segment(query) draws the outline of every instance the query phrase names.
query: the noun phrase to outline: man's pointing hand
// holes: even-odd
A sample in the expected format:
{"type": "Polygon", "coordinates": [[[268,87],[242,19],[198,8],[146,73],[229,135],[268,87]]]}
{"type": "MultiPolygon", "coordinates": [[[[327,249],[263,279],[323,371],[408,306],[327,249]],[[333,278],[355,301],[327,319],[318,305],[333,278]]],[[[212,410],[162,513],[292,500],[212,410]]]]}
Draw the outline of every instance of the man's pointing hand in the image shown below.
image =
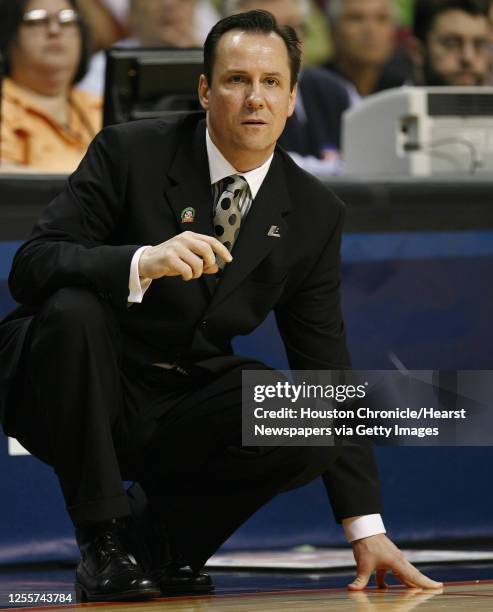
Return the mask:
{"type": "Polygon", "coordinates": [[[142,252],[139,263],[139,274],[140,278],[155,279],[167,276],[182,276],[183,280],[187,281],[198,278],[203,274],[214,274],[218,272],[218,267],[216,261],[216,253],[227,263],[232,261],[231,255],[226,247],[215,238],[210,236],[196,233],[190,231],[186,231],[158,245],[150,247],[142,252]]]}

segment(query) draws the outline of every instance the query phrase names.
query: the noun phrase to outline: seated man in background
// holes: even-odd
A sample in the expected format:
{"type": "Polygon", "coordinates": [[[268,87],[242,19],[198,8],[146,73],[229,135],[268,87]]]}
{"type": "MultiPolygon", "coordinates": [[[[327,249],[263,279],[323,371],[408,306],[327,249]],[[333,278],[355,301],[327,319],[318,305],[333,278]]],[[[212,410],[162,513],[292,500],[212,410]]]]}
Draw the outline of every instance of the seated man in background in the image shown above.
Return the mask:
{"type": "MultiPolygon", "coordinates": [[[[126,36],[126,24],[114,14],[111,5],[107,5],[104,0],[78,0],[79,9],[89,30],[91,39],[91,47],[92,51],[97,51],[108,47],[126,36]]],[[[124,8],[124,1],[121,8],[124,8]]]]}
{"type": "Polygon", "coordinates": [[[135,40],[136,45],[147,47],[162,46],[181,47],[181,48],[201,46],[194,30],[194,22],[197,0],[159,0],[152,2],[145,0],[132,0],[130,4],[129,25],[131,35],[135,40]]]}
{"type": "MultiPolygon", "coordinates": [[[[350,106],[349,96],[341,80],[322,68],[304,67],[301,73],[297,92],[295,112],[288,120],[278,143],[286,149],[300,167],[320,177],[325,177],[338,174],[340,170],[340,146],[342,113],[350,106]]],[[[306,34],[306,22],[309,10],[309,0],[223,0],[222,9],[225,16],[256,9],[269,11],[273,15],[280,26],[289,26],[295,29],[302,42],[306,34]]]]}
{"type": "Polygon", "coordinates": [[[431,86],[479,86],[487,84],[490,63],[489,50],[489,22],[485,4],[480,0],[416,0],[413,27],[414,38],[413,55],[416,66],[416,84],[431,86]]]}
{"type": "Polygon", "coordinates": [[[5,59],[5,78],[3,82],[3,88],[0,158],[2,169],[10,171],[24,169],[45,172],[71,173],[75,169],[85,153],[88,145],[100,128],[101,118],[101,99],[80,91],[74,86],[85,74],[88,42],[85,28],[79,17],[75,0],[0,0],[0,50],[5,59]]]}
{"type": "MultiPolygon", "coordinates": [[[[134,47],[165,47],[178,48],[201,47],[208,31],[217,20],[218,16],[211,6],[205,5],[198,0],[130,0],[128,19],[128,37],[115,43],[115,46],[134,47]]],[[[97,94],[103,94],[106,64],[105,52],[100,52],[93,56],[87,76],[81,84],[82,89],[97,94]]]]}
{"type": "Polygon", "coordinates": [[[405,69],[397,69],[389,64],[394,54],[397,31],[396,12],[393,0],[328,0],[326,10],[332,37],[333,59],[324,66],[344,79],[353,103],[358,102],[360,98],[382,90],[400,86],[405,83],[409,76],[405,69]]]}

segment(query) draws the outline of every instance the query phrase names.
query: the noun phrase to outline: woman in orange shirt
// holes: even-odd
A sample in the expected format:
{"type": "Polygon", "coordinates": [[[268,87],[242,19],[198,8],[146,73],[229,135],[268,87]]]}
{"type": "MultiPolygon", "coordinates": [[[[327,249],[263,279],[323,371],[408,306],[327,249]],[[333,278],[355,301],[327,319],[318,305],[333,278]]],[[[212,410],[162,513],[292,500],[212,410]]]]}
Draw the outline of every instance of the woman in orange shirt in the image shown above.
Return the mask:
{"type": "Polygon", "coordinates": [[[89,50],[87,30],[80,18],[75,0],[0,0],[0,48],[5,60],[5,78],[2,85],[2,106],[0,152],[0,167],[6,171],[29,169],[44,172],[70,173],[75,169],[86,151],[88,145],[100,128],[102,113],[102,106],[100,98],[81,91],[73,86],[85,75],[89,50]]]}

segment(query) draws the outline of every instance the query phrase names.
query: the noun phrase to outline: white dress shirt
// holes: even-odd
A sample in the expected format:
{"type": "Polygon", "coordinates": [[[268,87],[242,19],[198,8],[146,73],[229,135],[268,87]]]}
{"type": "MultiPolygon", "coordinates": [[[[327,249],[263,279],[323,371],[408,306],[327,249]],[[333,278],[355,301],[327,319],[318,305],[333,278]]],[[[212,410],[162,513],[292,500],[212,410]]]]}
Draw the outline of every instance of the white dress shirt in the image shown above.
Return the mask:
{"type": "MultiPolygon", "coordinates": [[[[273,154],[260,166],[248,172],[239,172],[228,162],[212,141],[207,129],[206,134],[206,146],[209,165],[211,185],[233,174],[241,174],[247,182],[253,199],[255,198],[268,172],[273,158],[273,154]]],[[[343,519],[342,523],[346,538],[350,542],[366,537],[386,532],[380,513],[343,519]]],[[[129,283],[128,303],[141,303],[144,295],[151,283],[151,279],[144,279],[139,277],[138,267],[141,253],[151,246],[147,245],[138,249],[133,256],[131,263],[129,283]]]]}
{"type": "MultiPolygon", "coordinates": [[[[210,179],[211,185],[225,178],[234,174],[240,174],[246,179],[253,200],[255,198],[268,172],[273,158],[273,154],[260,166],[248,172],[240,172],[233,167],[226,159],[212,141],[209,134],[208,130],[206,130],[206,146],[209,165],[210,179]]],[[[144,295],[151,283],[150,279],[139,278],[138,267],[142,252],[149,247],[149,244],[138,249],[135,253],[132,259],[131,264],[129,284],[129,292],[128,303],[141,303],[144,295]]]]}

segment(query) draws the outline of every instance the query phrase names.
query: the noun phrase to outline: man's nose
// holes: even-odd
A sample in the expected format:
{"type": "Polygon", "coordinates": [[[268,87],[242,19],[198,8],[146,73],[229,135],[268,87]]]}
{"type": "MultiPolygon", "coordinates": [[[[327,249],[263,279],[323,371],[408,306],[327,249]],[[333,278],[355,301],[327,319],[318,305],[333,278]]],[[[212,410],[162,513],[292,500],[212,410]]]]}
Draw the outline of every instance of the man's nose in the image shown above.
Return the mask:
{"type": "Polygon", "coordinates": [[[471,41],[467,41],[462,45],[461,52],[461,60],[463,64],[469,65],[473,64],[477,55],[477,52],[473,42],[471,41]]]}
{"type": "Polygon", "coordinates": [[[377,21],[373,19],[366,19],[361,22],[360,29],[364,37],[371,37],[378,36],[379,32],[379,25],[377,21]]]}
{"type": "Polygon", "coordinates": [[[256,110],[260,109],[264,107],[264,100],[259,86],[253,85],[247,95],[246,100],[246,105],[249,110],[256,110]]]}

